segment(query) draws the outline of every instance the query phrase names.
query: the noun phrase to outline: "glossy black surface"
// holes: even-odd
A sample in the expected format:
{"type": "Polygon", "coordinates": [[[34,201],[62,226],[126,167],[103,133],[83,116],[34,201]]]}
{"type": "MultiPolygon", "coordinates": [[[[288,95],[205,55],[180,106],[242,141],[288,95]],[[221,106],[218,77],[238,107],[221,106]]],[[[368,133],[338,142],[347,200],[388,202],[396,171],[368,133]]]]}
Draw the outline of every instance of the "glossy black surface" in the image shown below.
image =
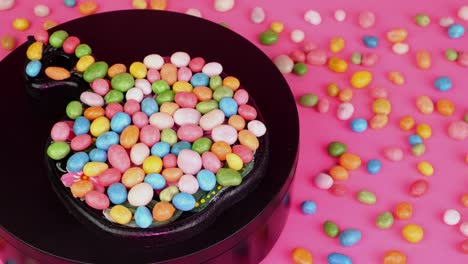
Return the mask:
{"type": "Polygon", "coordinates": [[[0,186],[0,231],[9,241],[45,263],[51,263],[64,259],[82,262],[105,263],[139,263],[170,261],[174,263],[201,262],[256,263],[268,252],[282,229],[287,215],[283,200],[293,177],[298,147],[299,127],[294,99],[285,80],[268,58],[250,42],[229,30],[208,21],[176,13],[152,11],[118,11],[91,16],[66,23],[58,27],[78,37],[93,48],[93,52],[99,59],[111,63],[130,63],[152,53],[167,55],[180,50],[187,51],[190,55],[203,57],[208,61],[220,61],[226,73],[238,77],[254,99],[262,113],[270,135],[270,156],[265,178],[253,192],[225,212],[204,231],[182,243],[166,247],[144,247],[125,239],[110,239],[95,232],[79,223],[60,202],[47,178],[47,170],[44,163],[44,146],[52,125],[62,118],[66,103],[80,91],[64,90],[56,87],[47,95],[31,97],[24,88],[24,60],[27,46],[23,45],[3,60],[0,65],[4,101],[0,106],[4,122],[0,134],[6,159],[1,160],[3,179],[0,186]]]}

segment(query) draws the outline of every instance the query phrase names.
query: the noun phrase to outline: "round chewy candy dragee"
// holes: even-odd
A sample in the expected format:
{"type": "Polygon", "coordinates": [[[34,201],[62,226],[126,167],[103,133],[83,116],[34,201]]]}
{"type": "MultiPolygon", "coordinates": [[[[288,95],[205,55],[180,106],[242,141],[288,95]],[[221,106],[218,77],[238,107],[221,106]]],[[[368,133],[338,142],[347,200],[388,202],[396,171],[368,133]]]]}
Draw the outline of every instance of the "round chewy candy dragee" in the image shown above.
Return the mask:
{"type": "Polygon", "coordinates": [[[28,48],[28,57],[31,61],[25,71],[32,79],[39,74],[42,51],[47,43],[79,58],[76,68],[90,85],[91,89],[82,93],[79,101],[71,101],[66,108],[66,115],[70,120],[57,122],[51,130],[52,142],[46,151],[50,158],[58,161],[66,159],[66,170],[83,175],[81,179],[70,186],[73,196],[84,199],[88,206],[100,210],[108,209],[110,220],[125,225],[133,221],[136,226],[143,228],[149,227],[155,222],[169,221],[177,211],[192,211],[198,204],[194,194],[198,192],[211,192],[229,186],[239,186],[242,182],[242,168],[253,160],[260,143],[258,138],[266,134],[266,125],[257,119],[257,110],[248,104],[249,98],[247,91],[241,88],[239,79],[232,76],[221,77],[222,65],[216,62],[206,63],[201,57],[191,58],[186,52],[175,52],[166,60],[158,54],[147,55],[142,62],[135,61],[128,68],[122,64],[109,65],[102,61],[95,61],[89,46],[64,31],[56,31],[50,37],[39,36],[36,43],[28,48]],[[104,193],[93,190],[95,182],[104,188],[104,193]]]}

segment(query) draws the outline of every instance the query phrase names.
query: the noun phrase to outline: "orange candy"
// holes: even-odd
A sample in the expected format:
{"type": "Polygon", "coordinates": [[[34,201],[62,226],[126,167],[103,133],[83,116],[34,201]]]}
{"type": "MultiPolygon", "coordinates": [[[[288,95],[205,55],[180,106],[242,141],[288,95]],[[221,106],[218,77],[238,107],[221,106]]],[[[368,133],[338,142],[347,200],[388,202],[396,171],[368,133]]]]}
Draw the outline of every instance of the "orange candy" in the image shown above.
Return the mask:
{"type": "Polygon", "coordinates": [[[127,67],[123,64],[113,64],[110,68],[109,66],[108,73],[109,77],[113,78],[115,76],[121,73],[125,73],[127,71],[127,67]]]}
{"type": "Polygon", "coordinates": [[[60,67],[52,66],[50,66],[45,69],[45,74],[51,79],[58,81],[64,80],[70,78],[71,74],[67,69],[60,67]]]}
{"type": "Polygon", "coordinates": [[[451,101],[447,99],[442,99],[438,100],[436,105],[437,111],[441,114],[445,116],[452,116],[455,111],[455,107],[452,101],[451,101]]]}
{"type": "Polygon", "coordinates": [[[406,257],[402,252],[394,250],[390,250],[392,251],[387,251],[384,256],[383,263],[384,264],[406,264],[406,257]]]}
{"type": "Polygon", "coordinates": [[[176,66],[170,63],[165,63],[162,67],[160,71],[160,73],[161,79],[165,81],[171,86],[177,81],[177,71],[178,71],[176,66]]]}
{"type": "Polygon", "coordinates": [[[353,92],[351,88],[346,88],[339,91],[338,96],[338,97],[341,102],[347,102],[351,101],[351,100],[353,96],[353,92]]]}
{"type": "Polygon", "coordinates": [[[343,167],[339,165],[334,165],[336,166],[331,167],[329,171],[330,176],[335,180],[340,181],[344,181],[348,179],[349,178],[349,174],[347,170],[343,167]]]}
{"type": "Polygon", "coordinates": [[[50,20],[46,20],[43,24],[43,28],[44,30],[48,30],[54,27],[58,24],[56,21],[52,20],[48,19],[50,20]]]}
{"type": "Polygon", "coordinates": [[[361,158],[358,156],[354,154],[350,153],[343,153],[339,158],[339,164],[343,167],[348,170],[353,170],[358,169],[361,165],[361,158]]]}
{"type": "Polygon", "coordinates": [[[395,29],[393,29],[387,32],[387,40],[393,43],[403,42],[406,38],[408,34],[408,33],[405,29],[399,28],[395,29]]]}
{"type": "Polygon", "coordinates": [[[418,96],[416,100],[416,105],[419,111],[424,114],[431,114],[434,110],[434,106],[433,102],[431,98],[427,96],[418,96]]]}
{"type": "Polygon", "coordinates": [[[421,50],[416,53],[416,63],[419,69],[426,70],[430,68],[431,66],[431,56],[429,52],[425,50],[421,50]]]}
{"type": "Polygon", "coordinates": [[[384,128],[387,125],[388,121],[388,115],[378,114],[371,118],[370,123],[370,127],[375,130],[384,128]]]}
{"type": "Polygon", "coordinates": [[[238,131],[239,131],[245,128],[246,123],[244,118],[242,116],[238,115],[232,115],[228,120],[228,124],[233,127],[238,131]]]}
{"type": "Polygon", "coordinates": [[[232,153],[232,151],[231,146],[227,143],[223,141],[219,141],[212,144],[211,151],[212,152],[222,161],[226,160],[226,156],[228,153],[232,153]]]}
{"type": "Polygon", "coordinates": [[[410,130],[414,127],[415,123],[415,121],[413,117],[409,116],[405,116],[400,119],[400,127],[401,129],[406,131],[410,130]]]}
{"type": "Polygon", "coordinates": [[[338,95],[340,91],[339,87],[334,83],[330,83],[327,87],[327,94],[330,96],[334,97],[338,95]]]}
{"type": "Polygon", "coordinates": [[[413,213],[413,207],[410,203],[406,202],[402,202],[398,204],[397,205],[395,209],[395,217],[400,220],[406,220],[410,219],[413,213]]]}
{"type": "Polygon", "coordinates": [[[88,180],[80,180],[76,182],[75,182],[71,185],[70,189],[74,197],[81,198],[83,198],[88,192],[92,191],[94,187],[92,182],[88,180]]]}
{"type": "Polygon", "coordinates": [[[179,168],[165,168],[161,173],[168,183],[169,182],[178,182],[178,181],[183,175],[183,173],[181,169],[179,168]]]}
{"type": "Polygon", "coordinates": [[[294,264],[311,264],[313,263],[313,259],[311,254],[307,249],[298,247],[300,248],[296,248],[291,252],[291,256],[294,264]]]}
{"type": "Polygon", "coordinates": [[[239,131],[238,136],[239,142],[243,145],[247,147],[251,150],[253,151],[257,150],[259,146],[259,142],[258,139],[251,131],[247,130],[244,129],[244,130],[239,131]]]}
{"type": "Polygon", "coordinates": [[[163,112],[168,114],[172,116],[175,112],[175,111],[179,109],[180,107],[177,103],[171,102],[166,102],[162,104],[160,108],[160,112],[163,112]]]}
{"type": "Polygon", "coordinates": [[[203,86],[198,86],[194,88],[192,92],[196,96],[199,101],[208,101],[212,99],[212,96],[213,92],[210,88],[203,86]]]}
{"type": "Polygon", "coordinates": [[[240,82],[237,78],[232,76],[228,76],[223,79],[222,85],[227,87],[235,91],[240,87],[240,82]]]}
{"type": "Polygon", "coordinates": [[[403,85],[405,81],[404,77],[401,73],[396,71],[393,71],[388,74],[388,76],[389,80],[393,83],[397,85],[403,85]]]}
{"type": "Polygon", "coordinates": [[[150,5],[152,9],[157,10],[165,10],[167,7],[167,1],[165,0],[151,0],[150,5]]]}
{"type": "Polygon", "coordinates": [[[461,198],[461,202],[464,207],[468,207],[468,193],[464,193],[466,194],[463,194],[461,198]]]}
{"type": "Polygon", "coordinates": [[[171,203],[163,201],[157,203],[156,204],[153,208],[152,212],[154,220],[161,222],[169,220],[173,216],[176,209],[174,207],[171,203]]]}
{"type": "Polygon", "coordinates": [[[96,106],[91,106],[93,107],[88,107],[84,112],[84,118],[85,116],[88,120],[92,121],[99,117],[104,116],[105,116],[105,111],[102,107],[96,106]]]}
{"type": "Polygon", "coordinates": [[[144,170],[138,167],[132,167],[125,171],[121,179],[122,184],[129,189],[139,183],[143,182],[145,175],[145,174],[144,170]]]}
{"type": "Polygon", "coordinates": [[[90,15],[96,12],[97,8],[97,3],[93,1],[87,1],[81,3],[78,8],[80,13],[83,15],[90,15]]]}
{"type": "Polygon", "coordinates": [[[139,137],[139,129],[138,127],[134,125],[130,125],[124,129],[120,136],[120,143],[125,149],[129,149],[133,147],[138,141],[139,137]]]}

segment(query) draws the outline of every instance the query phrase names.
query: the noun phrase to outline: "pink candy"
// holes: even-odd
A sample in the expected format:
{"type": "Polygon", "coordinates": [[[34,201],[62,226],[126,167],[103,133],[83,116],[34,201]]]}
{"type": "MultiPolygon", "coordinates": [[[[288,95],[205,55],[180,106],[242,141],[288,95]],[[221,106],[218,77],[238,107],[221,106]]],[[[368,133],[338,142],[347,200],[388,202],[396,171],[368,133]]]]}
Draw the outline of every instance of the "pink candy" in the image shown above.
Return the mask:
{"type": "Polygon", "coordinates": [[[252,151],[250,149],[243,145],[236,145],[232,147],[232,152],[240,157],[244,164],[246,164],[253,160],[254,156],[252,151]]]}
{"type": "Polygon", "coordinates": [[[100,95],[93,92],[83,92],[80,96],[80,101],[89,106],[104,106],[104,99],[100,95]]]}
{"type": "Polygon", "coordinates": [[[370,91],[370,93],[371,97],[376,99],[381,98],[387,98],[388,94],[386,89],[380,86],[374,86],[370,91]]]}
{"type": "Polygon", "coordinates": [[[297,49],[295,50],[293,50],[289,55],[290,58],[295,62],[305,62],[306,56],[305,52],[301,50],[297,49]]]}
{"type": "Polygon", "coordinates": [[[189,108],[181,108],[177,110],[176,111],[173,117],[176,124],[180,126],[182,125],[191,124],[196,125],[200,122],[201,114],[198,110],[189,108]]]}
{"type": "Polygon", "coordinates": [[[314,49],[316,50],[311,50],[311,51],[307,53],[306,58],[307,63],[314,65],[320,66],[325,64],[327,60],[327,54],[324,50],[320,49],[314,49]]]}
{"type": "Polygon", "coordinates": [[[174,124],[174,120],[171,115],[168,114],[163,112],[159,112],[151,115],[149,119],[149,123],[153,126],[154,126],[160,130],[162,130],[168,128],[172,128],[174,124]]]}
{"type": "Polygon", "coordinates": [[[238,114],[248,121],[256,119],[257,115],[257,112],[255,108],[251,106],[246,104],[241,104],[243,105],[239,105],[238,110],[238,114]]]}
{"type": "Polygon", "coordinates": [[[317,188],[326,190],[330,189],[333,185],[334,181],[332,177],[329,175],[325,173],[319,173],[316,177],[315,175],[314,181],[317,188]]]}
{"type": "Polygon", "coordinates": [[[330,105],[330,101],[326,98],[322,98],[318,101],[317,108],[318,112],[321,113],[327,113],[329,111],[330,105]]]}
{"type": "Polygon", "coordinates": [[[170,153],[163,157],[163,166],[166,168],[175,168],[177,165],[177,158],[174,154],[170,153]]]}
{"type": "Polygon", "coordinates": [[[179,180],[178,185],[179,189],[181,192],[185,192],[191,194],[193,194],[197,192],[199,188],[199,185],[197,179],[192,175],[185,174],[187,175],[183,175],[179,180]]]}
{"type": "MultiPolygon", "coordinates": [[[[203,129],[196,125],[188,124],[189,125],[184,125],[180,127],[177,131],[177,135],[180,140],[183,141],[193,142],[203,136],[203,129]]],[[[237,132],[236,134],[236,140],[237,138],[237,132]]]]}
{"type": "Polygon", "coordinates": [[[48,43],[49,35],[47,31],[42,29],[41,29],[34,34],[34,38],[35,40],[43,43],[46,44],[48,43]]]}
{"type": "Polygon", "coordinates": [[[195,108],[198,102],[198,100],[196,96],[191,92],[180,92],[175,95],[175,102],[182,108],[195,108]]]}
{"type": "Polygon", "coordinates": [[[404,155],[404,154],[401,148],[397,147],[388,147],[384,149],[384,157],[391,161],[400,161],[403,159],[404,155]]]}
{"type": "Polygon", "coordinates": [[[111,184],[119,182],[121,178],[121,173],[118,169],[114,168],[109,168],[100,175],[98,176],[98,180],[99,184],[105,187],[110,186],[111,184]]]}
{"type": "Polygon", "coordinates": [[[464,67],[468,67],[468,52],[460,52],[458,56],[457,61],[459,65],[464,67]]]}
{"type": "Polygon", "coordinates": [[[69,138],[71,131],[70,126],[66,123],[62,121],[63,122],[57,122],[52,128],[51,133],[51,137],[53,141],[65,141],[69,138]]]}
{"type": "Polygon", "coordinates": [[[200,118],[199,124],[201,128],[205,131],[209,131],[220,125],[224,123],[225,119],[225,117],[224,112],[218,109],[214,109],[200,118]]]}
{"type": "MultiPolygon", "coordinates": [[[[206,152],[202,154],[202,162],[203,168],[204,168],[214,173],[218,173],[217,172],[222,166],[221,162],[217,156],[212,152],[206,152]]],[[[241,158],[242,160],[242,158],[243,157],[238,154],[241,158]]],[[[250,150],[249,151],[252,153],[250,150]]]]}
{"type": "MultiPolygon", "coordinates": [[[[147,75],[146,77],[149,82],[153,83],[161,78],[160,75],[159,71],[156,69],[149,69],[147,73],[147,75]]],[[[144,80],[143,78],[142,80],[144,80]]]]}
{"type": "Polygon", "coordinates": [[[108,160],[111,166],[117,169],[122,173],[126,171],[131,166],[130,159],[129,155],[128,155],[126,150],[120,145],[112,145],[108,150],[108,160]]]}
{"type": "Polygon", "coordinates": [[[106,95],[110,88],[109,87],[109,83],[107,80],[103,79],[97,79],[91,83],[91,87],[94,92],[102,96],[106,95]]]}
{"type": "Polygon", "coordinates": [[[318,46],[314,43],[309,41],[305,41],[303,45],[303,49],[305,53],[307,53],[318,48],[318,46]]]}
{"type": "Polygon", "coordinates": [[[366,67],[370,67],[374,65],[378,62],[378,55],[375,53],[364,53],[361,60],[361,65],[362,65],[366,67]]]}
{"type": "Polygon", "coordinates": [[[204,59],[200,57],[196,57],[191,60],[189,64],[189,67],[191,71],[197,73],[202,71],[204,64],[205,66],[205,61],[204,59]]]}
{"type": "Polygon", "coordinates": [[[146,114],[140,111],[139,112],[135,112],[132,116],[132,121],[134,125],[141,129],[144,126],[148,124],[149,120],[146,114]]]}
{"type": "Polygon", "coordinates": [[[247,91],[243,89],[238,89],[235,93],[233,97],[236,102],[238,105],[245,104],[247,103],[249,99],[249,95],[247,91]]]}
{"type": "Polygon", "coordinates": [[[124,108],[124,112],[129,113],[127,114],[132,115],[137,112],[140,111],[140,103],[138,101],[134,100],[129,100],[125,103],[124,108]]]}
{"type": "Polygon", "coordinates": [[[375,21],[375,15],[373,12],[369,11],[362,11],[359,15],[359,24],[362,28],[366,29],[371,27],[374,25],[375,21]]]}
{"type": "Polygon", "coordinates": [[[69,36],[64,42],[62,47],[65,53],[70,54],[74,53],[77,46],[80,45],[80,41],[77,37],[73,36],[69,36]]]}
{"type": "Polygon", "coordinates": [[[229,125],[222,125],[215,127],[212,131],[211,138],[216,142],[223,141],[229,144],[230,145],[234,144],[237,140],[237,134],[238,136],[237,130],[233,127],[229,125]]]}
{"type": "Polygon", "coordinates": [[[105,109],[106,115],[106,116],[108,119],[112,119],[112,118],[115,114],[119,112],[123,112],[123,106],[121,104],[117,103],[111,103],[107,105],[105,109]]]}
{"type": "Polygon", "coordinates": [[[159,142],[160,138],[160,133],[159,129],[152,125],[147,125],[143,127],[142,127],[140,131],[140,137],[139,135],[140,141],[140,142],[145,144],[149,147],[152,147],[155,143],[159,142]]]}
{"type": "Polygon", "coordinates": [[[143,164],[144,160],[148,157],[150,153],[150,149],[149,148],[146,144],[142,143],[137,143],[131,147],[130,156],[132,162],[136,165],[140,165],[143,164]]]}
{"type": "Polygon", "coordinates": [[[125,97],[127,101],[129,100],[133,100],[139,103],[140,102],[143,100],[144,96],[144,95],[143,91],[139,88],[134,87],[134,88],[129,89],[126,94],[125,97]]]}
{"type": "Polygon", "coordinates": [[[98,210],[103,210],[108,208],[110,204],[109,198],[108,198],[106,194],[94,190],[89,192],[85,195],[85,202],[91,207],[98,210]]]}
{"type": "Polygon", "coordinates": [[[466,139],[468,136],[468,123],[467,123],[463,121],[455,121],[451,123],[448,128],[448,134],[451,138],[457,140],[461,140],[459,141],[466,139]]]}
{"type": "Polygon", "coordinates": [[[180,169],[186,174],[196,175],[201,169],[202,167],[202,159],[198,153],[192,150],[188,149],[184,149],[179,152],[177,159],[177,164],[180,169]]]}
{"type": "MultiPolygon", "coordinates": [[[[139,79],[135,80],[135,87],[140,89],[143,93],[144,95],[148,95],[152,93],[152,88],[148,77],[148,80],[143,79],[139,79]]],[[[151,69],[148,71],[148,75],[151,70],[158,72],[156,71],[158,70],[151,69]]],[[[158,75],[159,77],[159,72],[158,75]]]]}
{"type": "Polygon", "coordinates": [[[179,82],[180,81],[184,81],[189,82],[192,76],[192,71],[187,67],[180,67],[177,74],[179,82]]]}
{"type": "Polygon", "coordinates": [[[346,103],[342,103],[338,106],[337,113],[337,118],[340,120],[347,120],[351,118],[354,112],[354,106],[349,102],[344,102],[346,103]]]}
{"type": "Polygon", "coordinates": [[[80,151],[84,150],[89,147],[92,143],[92,139],[90,135],[88,134],[83,134],[73,138],[70,143],[70,146],[72,150],[76,151],[80,151]]]}

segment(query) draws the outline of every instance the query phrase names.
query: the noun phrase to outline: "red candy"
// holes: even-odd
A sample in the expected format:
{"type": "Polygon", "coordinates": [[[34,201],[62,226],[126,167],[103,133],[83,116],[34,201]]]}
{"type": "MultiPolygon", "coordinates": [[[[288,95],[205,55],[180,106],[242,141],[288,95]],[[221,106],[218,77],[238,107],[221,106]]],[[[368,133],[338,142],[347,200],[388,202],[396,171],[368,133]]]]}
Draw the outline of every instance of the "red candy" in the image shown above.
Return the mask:
{"type": "Polygon", "coordinates": [[[243,163],[246,164],[253,160],[254,154],[253,156],[253,152],[250,149],[243,145],[236,145],[232,147],[232,152],[240,157],[243,163]]]}
{"type": "Polygon", "coordinates": [[[108,119],[112,119],[112,118],[115,114],[119,112],[123,112],[123,106],[121,104],[117,103],[111,103],[107,105],[105,109],[106,111],[106,116],[108,119]]]}
{"type": "Polygon", "coordinates": [[[204,65],[205,65],[205,61],[204,59],[200,57],[195,57],[197,58],[193,58],[189,63],[189,67],[191,71],[195,73],[200,72],[201,72],[204,65]]]}
{"type": "Polygon", "coordinates": [[[173,154],[172,153],[165,155],[163,158],[163,164],[164,168],[176,168],[177,166],[177,157],[173,154]]]}
{"type": "Polygon", "coordinates": [[[65,53],[69,54],[73,54],[75,51],[78,45],[80,45],[80,41],[78,38],[74,36],[69,36],[64,42],[62,47],[65,53]]]}
{"type": "Polygon", "coordinates": [[[37,31],[34,35],[35,40],[43,43],[46,44],[48,43],[49,35],[47,31],[45,30],[41,30],[37,31]]]}
{"type": "Polygon", "coordinates": [[[466,239],[460,243],[460,249],[464,254],[468,254],[468,239],[466,239]]]}
{"type": "Polygon", "coordinates": [[[108,208],[110,204],[109,198],[108,198],[106,194],[94,190],[89,192],[85,195],[85,202],[91,207],[98,210],[103,210],[108,208]]]}
{"type": "Polygon", "coordinates": [[[203,136],[203,132],[202,128],[197,125],[188,124],[180,127],[177,131],[177,135],[180,140],[183,141],[193,142],[203,136]]]}
{"type": "Polygon", "coordinates": [[[415,197],[419,197],[425,194],[427,191],[429,187],[429,184],[427,180],[421,179],[413,182],[410,186],[410,195],[414,196],[415,197]]]}
{"type": "Polygon", "coordinates": [[[175,95],[175,102],[182,108],[195,108],[198,102],[198,100],[196,96],[191,92],[180,92],[175,95]]]}
{"type": "Polygon", "coordinates": [[[301,50],[293,50],[289,55],[290,58],[295,62],[305,62],[306,58],[306,53],[301,50]]]}
{"type": "Polygon", "coordinates": [[[133,115],[135,113],[140,111],[140,103],[138,101],[131,99],[126,102],[124,106],[124,112],[128,113],[129,115],[133,115]]]}
{"type": "Polygon", "coordinates": [[[244,118],[246,120],[250,121],[256,119],[257,115],[257,112],[255,108],[249,105],[245,104],[240,104],[238,110],[238,114],[244,118]]]}
{"type": "Polygon", "coordinates": [[[345,185],[341,184],[333,184],[329,190],[329,192],[336,196],[340,197],[344,196],[348,193],[348,189],[345,185]]]}
{"type": "Polygon", "coordinates": [[[76,151],[80,151],[84,150],[89,147],[92,143],[92,139],[90,135],[88,134],[83,134],[73,138],[70,143],[70,146],[72,150],[76,151]]]}

